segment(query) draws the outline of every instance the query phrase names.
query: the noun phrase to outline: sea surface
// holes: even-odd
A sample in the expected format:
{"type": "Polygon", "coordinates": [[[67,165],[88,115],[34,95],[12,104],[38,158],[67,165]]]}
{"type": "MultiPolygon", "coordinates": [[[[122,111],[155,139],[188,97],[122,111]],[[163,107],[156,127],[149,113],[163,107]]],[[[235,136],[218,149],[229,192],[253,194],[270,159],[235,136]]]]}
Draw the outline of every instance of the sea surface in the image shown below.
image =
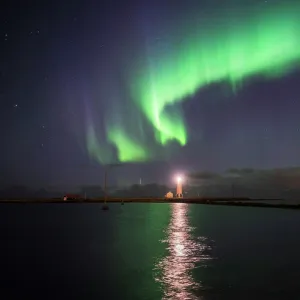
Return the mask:
{"type": "Polygon", "coordinates": [[[267,208],[233,207],[175,203],[173,204],[122,204],[117,203],[109,205],[109,211],[103,211],[100,204],[0,204],[0,299],[118,299],[122,300],[149,299],[242,299],[300,299],[300,211],[267,208]]]}

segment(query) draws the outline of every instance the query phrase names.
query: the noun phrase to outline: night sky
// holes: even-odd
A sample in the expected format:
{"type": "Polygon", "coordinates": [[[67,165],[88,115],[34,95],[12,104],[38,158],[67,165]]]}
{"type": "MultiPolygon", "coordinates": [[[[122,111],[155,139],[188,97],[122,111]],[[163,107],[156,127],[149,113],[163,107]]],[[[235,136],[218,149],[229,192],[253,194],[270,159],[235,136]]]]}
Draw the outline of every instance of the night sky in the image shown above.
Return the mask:
{"type": "Polygon", "coordinates": [[[300,73],[298,67],[300,60],[300,37],[299,1],[232,1],[215,0],[183,1],[54,1],[28,1],[24,4],[12,1],[1,7],[0,97],[1,101],[0,120],[1,147],[0,164],[1,171],[0,185],[21,184],[35,187],[89,184],[101,184],[103,179],[103,164],[121,161],[125,165],[111,172],[111,180],[120,185],[138,183],[141,177],[144,183],[169,183],[176,172],[222,172],[231,168],[273,169],[299,166],[300,143],[299,92],[300,73]]]}

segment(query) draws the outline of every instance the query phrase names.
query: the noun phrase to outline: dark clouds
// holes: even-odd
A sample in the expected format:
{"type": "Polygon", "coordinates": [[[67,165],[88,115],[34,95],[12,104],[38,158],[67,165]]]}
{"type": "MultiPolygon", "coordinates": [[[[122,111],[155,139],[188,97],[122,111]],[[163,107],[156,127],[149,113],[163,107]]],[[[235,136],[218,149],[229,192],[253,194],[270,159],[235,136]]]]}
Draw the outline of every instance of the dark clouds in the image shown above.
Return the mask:
{"type": "Polygon", "coordinates": [[[233,168],[227,170],[223,173],[199,172],[192,173],[188,175],[192,184],[202,186],[202,191],[204,194],[208,193],[209,195],[218,196],[226,195],[230,197],[234,191],[238,196],[253,197],[288,198],[300,198],[300,167],[291,167],[289,168],[263,169],[240,168],[242,169],[233,168]]]}
{"type": "Polygon", "coordinates": [[[221,175],[216,173],[205,171],[203,172],[195,172],[188,174],[188,177],[191,179],[193,179],[209,180],[217,179],[222,176],[221,175]]]}
{"type": "Polygon", "coordinates": [[[238,168],[231,168],[226,171],[227,174],[230,174],[238,176],[249,174],[253,173],[254,171],[254,169],[250,168],[236,169],[238,168]]]}
{"type": "Polygon", "coordinates": [[[290,168],[262,169],[258,169],[244,168],[240,169],[234,168],[226,170],[224,173],[216,173],[204,171],[205,172],[195,172],[188,174],[188,178],[195,180],[204,180],[213,182],[223,182],[237,180],[246,184],[254,184],[262,183],[275,184],[288,187],[286,188],[300,188],[300,167],[292,167],[290,168]]]}

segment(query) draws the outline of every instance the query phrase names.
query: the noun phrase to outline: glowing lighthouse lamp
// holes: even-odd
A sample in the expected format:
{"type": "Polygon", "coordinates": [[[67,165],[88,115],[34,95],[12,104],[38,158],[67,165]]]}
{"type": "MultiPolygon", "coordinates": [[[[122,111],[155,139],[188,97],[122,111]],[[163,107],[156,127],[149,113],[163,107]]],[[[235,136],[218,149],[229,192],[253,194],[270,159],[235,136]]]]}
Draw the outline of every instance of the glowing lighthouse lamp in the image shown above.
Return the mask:
{"type": "Polygon", "coordinates": [[[183,198],[183,193],[182,189],[183,177],[181,176],[177,176],[176,181],[177,181],[176,192],[176,198],[183,198]]]}

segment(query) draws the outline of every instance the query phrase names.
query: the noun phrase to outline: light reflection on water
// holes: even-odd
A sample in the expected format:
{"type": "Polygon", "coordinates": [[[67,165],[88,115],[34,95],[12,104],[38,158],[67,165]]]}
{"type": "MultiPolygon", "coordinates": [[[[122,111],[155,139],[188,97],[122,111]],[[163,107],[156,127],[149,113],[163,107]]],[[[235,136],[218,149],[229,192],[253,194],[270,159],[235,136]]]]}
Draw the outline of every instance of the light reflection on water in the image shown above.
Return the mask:
{"type": "Polygon", "coordinates": [[[205,267],[207,260],[212,259],[207,253],[210,248],[207,239],[203,237],[199,238],[194,237],[192,233],[194,228],[189,225],[188,214],[189,205],[182,203],[174,203],[172,206],[172,211],[171,220],[166,232],[167,236],[163,243],[167,243],[168,255],[162,259],[156,264],[155,269],[157,275],[156,280],[161,283],[164,291],[163,299],[178,299],[183,300],[200,298],[194,294],[197,290],[204,288],[201,283],[195,281],[192,275],[193,270],[198,267],[205,267]]]}

